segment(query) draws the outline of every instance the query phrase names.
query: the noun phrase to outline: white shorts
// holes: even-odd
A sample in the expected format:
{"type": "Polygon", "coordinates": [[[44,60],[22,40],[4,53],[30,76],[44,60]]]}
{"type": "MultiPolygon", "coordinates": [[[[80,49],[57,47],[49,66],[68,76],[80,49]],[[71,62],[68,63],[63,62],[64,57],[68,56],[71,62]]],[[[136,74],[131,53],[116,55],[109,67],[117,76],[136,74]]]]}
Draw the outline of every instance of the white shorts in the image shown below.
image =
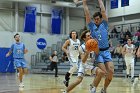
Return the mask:
{"type": "Polygon", "coordinates": [[[134,67],[134,58],[125,57],[125,61],[127,67],[128,66],[134,67]]]}
{"type": "Polygon", "coordinates": [[[77,72],[78,68],[78,63],[79,65],[78,61],[78,57],[74,58],[76,57],[68,57],[70,64],[70,68],[69,73],[74,74],[72,73],[77,72]]]}
{"type": "Polygon", "coordinates": [[[78,71],[78,76],[84,76],[85,74],[89,75],[93,75],[96,74],[96,69],[99,68],[94,66],[84,63],[86,64],[82,64],[82,63],[81,61],[78,71]]]}
{"type": "Polygon", "coordinates": [[[77,67],[78,69],[78,57],[76,58],[68,57],[68,59],[70,63],[71,67],[77,67]]]}

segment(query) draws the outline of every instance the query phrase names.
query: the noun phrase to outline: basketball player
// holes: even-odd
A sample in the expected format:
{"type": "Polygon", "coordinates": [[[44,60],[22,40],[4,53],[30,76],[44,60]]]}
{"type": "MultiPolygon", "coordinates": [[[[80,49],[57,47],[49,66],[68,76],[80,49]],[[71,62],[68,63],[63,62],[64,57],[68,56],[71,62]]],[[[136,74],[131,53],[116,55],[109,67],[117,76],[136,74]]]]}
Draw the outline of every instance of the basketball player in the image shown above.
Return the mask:
{"type": "Polygon", "coordinates": [[[25,55],[28,51],[29,50],[25,49],[25,45],[21,42],[20,41],[20,36],[18,33],[14,35],[14,40],[15,38],[16,43],[12,44],[12,45],[9,51],[6,55],[6,57],[10,56],[11,53],[13,53],[14,63],[19,72],[19,81],[20,83],[19,82],[19,87],[24,87],[23,80],[23,75],[27,73],[27,68],[26,63],[24,57],[24,53],[25,55]]]}
{"type": "Polygon", "coordinates": [[[75,72],[77,71],[78,67],[78,60],[79,54],[80,40],[78,39],[78,35],[76,31],[72,30],[74,31],[71,31],[69,35],[70,39],[66,40],[67,41],[63,44],[62,49],[67,55],[68,58],[70,62],[71,67],[69,71],[66,73],[65,78],[65,82],[64,82],[66,87],[68,87],[70,76],[71,75],[75,72]]]}
{"type": "Polygon", "coordinates": [[[83,78],[84,75],[86,74],[91,75],[96,74],[95,78],[90,86],[90,93],[96,93],[96,89],[101,79],[104,75],[104,72],[99,68],[94,66],[93,67],[95,58],[95,54],[94,52],[90,52],[85,49],[85,44],[90,38],[91,39],[90,31],[88,30],[84,30],[86,31],[82,32],[81,37],[81,41],[82,39],[85,43],[84,43],[80,46],[79,50],[81,58],[80,66],[78,72],[78,76],[75,82],[74,82],[68,86],[65,92],[62,93],[67,93],[69,92],[79,84],[82,82],[83,78]]]}
{"type": "Polygon", "coordinates": [[[92,37],[97,39],[99,47],[99,51],[100,50],[96,60],[98,63],[99,68],[106,73],[106,76],[104,86],[101,91],[101,93],[106,93],[107,88],[112,80],[114,71],[114,66],[112,61],[111,54],[109,50],[108,32],[108,18],[106,14],[105,8],[102,0],[98,0],[101,11],[102,12],[95,12],[93,16],[93,20],[91,20],[90,14],[88,8],[86,0],[83,0],[83,5],[85,13],[86,19],[86,23],[87,23],[92,35],[92,37]]]}
{"type": "Polygon", "coordinates": [[[130,71],[131,69],[131,80],[133,83],[134,79],[134,59],[136,50],[134,44],[132,44],[132,40],[130,39],[131,38],[127,39],[127,44],[125,44],[122,50],[122,54],[124,55],[124,59],[126,64],[126,70],[127,78],[129,78],[130,71]]]}

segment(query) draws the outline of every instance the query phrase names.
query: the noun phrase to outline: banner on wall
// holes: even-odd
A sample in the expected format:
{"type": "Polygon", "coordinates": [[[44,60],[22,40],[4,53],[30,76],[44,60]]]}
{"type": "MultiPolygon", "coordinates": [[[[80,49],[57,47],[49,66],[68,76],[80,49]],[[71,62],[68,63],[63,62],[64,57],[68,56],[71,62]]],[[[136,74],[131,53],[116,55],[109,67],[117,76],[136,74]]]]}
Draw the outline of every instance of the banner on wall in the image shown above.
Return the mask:
{"type": "Polygon", "coordinates": [[[129,0],[121,0],[121,7],[128,6],[129,6],[129,0]]]}
{"type": "Polygon", "coordinates": [[[111,0],[111,9],[118,8],[118,0],[111,0]]]}
{"type": "Polygon", "coordinates": [[[7,54],[10,48],[0,48],[0,72],[4,73],[8,72],[12,73],[15,72],[15,69],[13,61],[13,56],[11,55],[8,57],[6,57],[6,52],[7,54]]]}
{"type": "Polygon", "coordinates": [[[62,16],[61,18],[62,10],[63,9],[52,9],[52,21],[51,26],[52,30],[52,34],[60,34],[61,32],[61,20],[62,16]]]}
{"type": "Polygon", "coordinates": [[[25,14],[24,27],[24,32],[35,32],[36,30],[36,7],[29,7],[31,6],[25,8],[25,14]]]}

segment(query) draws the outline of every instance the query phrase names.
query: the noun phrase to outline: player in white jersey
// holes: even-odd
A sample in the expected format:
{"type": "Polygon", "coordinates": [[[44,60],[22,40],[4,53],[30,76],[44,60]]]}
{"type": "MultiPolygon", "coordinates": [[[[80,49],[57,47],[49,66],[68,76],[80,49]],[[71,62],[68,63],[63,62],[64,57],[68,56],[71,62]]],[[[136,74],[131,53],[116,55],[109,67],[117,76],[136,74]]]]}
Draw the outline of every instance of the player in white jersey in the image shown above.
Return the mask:
{"type": "MultiPolygon", "coordinates": [[[[95,54],[94,52],[90,52],[86,51],[85,47],[85,43],[81,45],[79,49],[80,54],[81,58],[81,60],[78,72],[78,76],[75,82],[74,82],[67,87],[66,91],[62,92],[64,93],[68,93],[69,92],[79,84],[82,82],[83,78],[84,75],[86,74],[91,75],[96,74],[95,78],[92,83],[91,85],[90,83],[90,93],[96,93],[96,89],[101,79],[105,74],[100,68],[94,66],[95,54]]],[[[81,35],[81,39],[85,42],[89,40],[90,39],[91,39],[90,31],[89,30],[85,30],[81,35]]]]}
{"type": "Polygon", "coordinates": [[[131,69],[131,79],[133,83],[134,79],[134,60],[135,56],[134,58],[136,50],[134,44],[132,44],[132,41],[129,37],[129,39],[127,39],[127,44],[125,44],[122,50],[122,54],[124,55],[124,59],[126,64],[126,69],[127,79],[129,77],[130,71],[131,69]]]}
{"type": "Polygon", "coordinates": [[[70,76],[71,75],[75,72],[76,72],[78,68],[78,64],[79,54],[80,40],[79,41],[78,36],[77,32],[73,30],[72,32],[71,30],[70,36],[69,34],[70,39],[66,40],[67,41],[63,44],[62,49],[67,55],[68,58],[70,62],[71,67],[69,71],[67,72],[65,76],[65,80],[64,83],[66,87],[68,87],[70,76]]]}

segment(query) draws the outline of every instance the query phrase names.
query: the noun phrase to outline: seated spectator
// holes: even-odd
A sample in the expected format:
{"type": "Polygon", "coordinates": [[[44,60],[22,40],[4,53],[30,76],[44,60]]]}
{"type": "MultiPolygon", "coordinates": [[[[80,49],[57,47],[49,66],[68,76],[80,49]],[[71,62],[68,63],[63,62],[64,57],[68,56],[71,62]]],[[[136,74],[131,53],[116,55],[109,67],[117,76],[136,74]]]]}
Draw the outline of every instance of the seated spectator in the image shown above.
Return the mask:
{"type": "Polygon", "coordinates": [[[129,35],[125,35],[125,37],[123,41],[125,45],[127,42],[127,40],[131,37],[129,35]]]}
{"type": "Polygon", "coordinates": [[[114,57],[114,48],[112,44],[112,40],[109,36],[109,49],[112,57],[114,57]]]}
{"type": "Polygon", "coordinates": [[[114,56],[118,58],[118,62],[119,64],[119,59],[122,58],[122,52],[121,54],[122,49],[122,45],[120,44],[118,44],[116,48],[114,50],[114,56]]]}
{"type": "Polygon", "coordinates": [[[133,39],[135,47],[138,48],[139,47],[140,37],[140,28],[134,35],[133,39]]]}
{"type": "Polygon", "coordinates": [[[133,35],[131,33],[127,28],[125,32],[125,38],[127,34],[129,38],[130,37],[133,35]]]}

